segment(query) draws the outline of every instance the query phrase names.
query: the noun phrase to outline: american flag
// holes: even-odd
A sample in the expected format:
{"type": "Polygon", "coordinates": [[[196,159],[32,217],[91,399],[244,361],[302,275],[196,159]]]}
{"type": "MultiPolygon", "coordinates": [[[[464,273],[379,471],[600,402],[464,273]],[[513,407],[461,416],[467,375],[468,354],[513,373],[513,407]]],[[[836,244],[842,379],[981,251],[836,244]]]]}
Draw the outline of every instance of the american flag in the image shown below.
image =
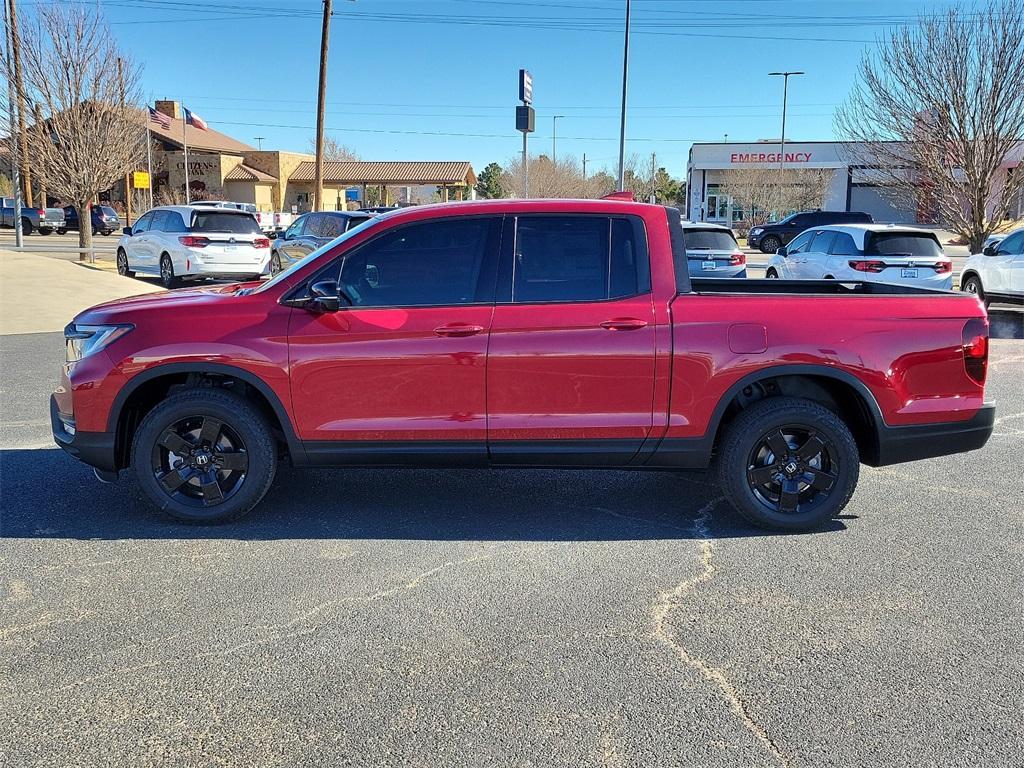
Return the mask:
{"type": "Polygon", "coordinates": [[[186,108],[184,108],[185,122],[201,130],[208,130],[208,125],[200,116],[186,108]]]}
{"type": "Polygon", "coordinates": [[[148,109],[150,122],[160,125],[165,131],[171,127],[171,118],[151,107],[148,109]]]}

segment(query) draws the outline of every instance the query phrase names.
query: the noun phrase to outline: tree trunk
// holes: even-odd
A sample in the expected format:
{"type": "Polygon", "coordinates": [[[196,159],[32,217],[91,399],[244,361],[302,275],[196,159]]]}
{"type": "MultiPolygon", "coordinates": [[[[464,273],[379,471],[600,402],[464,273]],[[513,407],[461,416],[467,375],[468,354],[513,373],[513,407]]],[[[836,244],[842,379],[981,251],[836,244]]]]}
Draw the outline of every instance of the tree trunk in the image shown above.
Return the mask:
{"type": "MultiPolygon", "coordinates": [[[[79,215],[79,247],[83,249],[91,249],[93,240],[92,236],[91,215],[91,205],[89,201],[81,201],[76,204],[79,215]]],[[[92,254],[84,250],[79,253],[79,261],[89,261],[93,260],[92,254]]]]}

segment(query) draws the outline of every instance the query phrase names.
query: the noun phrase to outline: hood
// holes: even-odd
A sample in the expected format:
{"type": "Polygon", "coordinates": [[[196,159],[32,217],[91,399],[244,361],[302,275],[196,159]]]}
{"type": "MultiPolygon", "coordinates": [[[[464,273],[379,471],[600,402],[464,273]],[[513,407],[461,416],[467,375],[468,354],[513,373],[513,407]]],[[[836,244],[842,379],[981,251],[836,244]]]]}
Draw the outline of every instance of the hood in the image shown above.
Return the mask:
{"type": "Polygon", "coordinates": [[[258,286],[260,282],[252,282],[187,288],[137,295],[101,303],[83,311],[75,318],[75,322],[92,323],[112,322],[120,320],[129,321],[140,313],[172,311],[176,313],[193,308],[207,308],[220,304],[227,305],[236,300],[236,294],[243,288],[258,286]]]}

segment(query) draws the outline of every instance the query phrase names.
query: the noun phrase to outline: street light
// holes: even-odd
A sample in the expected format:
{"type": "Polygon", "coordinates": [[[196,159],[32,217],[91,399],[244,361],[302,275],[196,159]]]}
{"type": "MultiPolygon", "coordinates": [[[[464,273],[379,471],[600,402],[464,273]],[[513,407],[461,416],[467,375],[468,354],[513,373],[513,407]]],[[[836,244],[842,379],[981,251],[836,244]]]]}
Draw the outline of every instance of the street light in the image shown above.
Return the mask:
{"type": "Polygon", "coordinates": [[[625,7],[625,22],[623,68],[620,125],[619,155],[617,189],[619,191],[624,191],[624,155],[627,89],[630,27],[630,0],[626,0],[625,7]]]}
{"type": "Polygon", "coordinates": [[[785,136],[788,89],[788,77],[806,74],[801,71],[782,71],[780,72],[770,72],[768,76],[782,76],[784,80],[783,107],[782,116],[782,130],[780,146],[780,170],[784,169],[785,147],[785,136]]]}
{"type": "Polygon", "coordinates": [[[564,118],[564,115],[552,115],[552,121],[553,125],[552,130],[552,164],[557,165],[556,142],[556,124],[557,119],[564,118]]]}

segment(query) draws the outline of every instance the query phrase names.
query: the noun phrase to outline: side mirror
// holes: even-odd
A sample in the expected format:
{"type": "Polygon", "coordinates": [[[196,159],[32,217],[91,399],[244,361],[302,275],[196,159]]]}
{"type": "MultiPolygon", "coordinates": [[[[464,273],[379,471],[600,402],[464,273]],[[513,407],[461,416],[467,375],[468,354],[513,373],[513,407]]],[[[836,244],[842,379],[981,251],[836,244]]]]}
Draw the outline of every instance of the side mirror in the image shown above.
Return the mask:
{"type": "Polygon", "coordinates": [[[993,245],[989,245],[983,249],[983,254],[987,256],[993,256],[997,255],[997,246],[993,245]]]}
{"type": "Polygon", "coordinates": [[[788,249],[784,246],[782,246],[777,249],[776,254],[781,257],[786,258],[788,257],[788,249]]]}
{"type": "Polygon", "coordinates": [[[132,234],[132,227],[128,226],[127,226],[122,229],[124,235],[131,236],[132,234]]]}
{"type": "Polygon", "coordinates": [[[315,311],[324,312],[334,312],[339,310],[341,305],[338,283],[333,280],[321,280],[311,285],[309,290],[311,299],[310,308],[315,311]]]}

